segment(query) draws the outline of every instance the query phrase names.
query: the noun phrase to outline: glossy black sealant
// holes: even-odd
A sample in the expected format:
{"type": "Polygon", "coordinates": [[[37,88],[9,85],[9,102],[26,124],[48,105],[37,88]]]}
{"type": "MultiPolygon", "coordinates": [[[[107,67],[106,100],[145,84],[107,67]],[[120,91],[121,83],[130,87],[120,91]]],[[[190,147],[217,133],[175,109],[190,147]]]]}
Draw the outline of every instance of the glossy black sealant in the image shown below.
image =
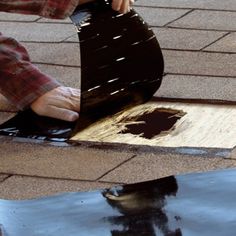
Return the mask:
{"type": "Polygon", "coordinates": [[[107,236],[200,236],[230,236],[235,235],[236,229],[236,205],[235,201],[236,191],[236,169],[227,170],[187,175],[173,176],[146,182],[114,187],[110,189],[105,189],[96,191],[75,193],[69,193],[37,199],[20,201],[4,200],[0,200],[0,227],[3,236],[17,236],[21,235],[30,236],[62,236],[66,235],[73,236],[92,236],[96,235],[107,236]]]}
{"type": "Polygon", "coordinates": [[[62,122],[55,119],[47,118],[39,116],[30,111],[22,111],[13,118],[0,126],[0,134],[22,137],[26,137],[45,140],[61,141],[65,141],[72,135],[80,131],[99,119],[117,112],[127,107],[143,103],[149,100],[160,86],[163,73],[164,65],[162,53],[157,40],[153,32],[139,14],[132,9],[128,14],[120,14],[112,10],[110,1],[98,0],[97,1],[79,6],[71,17],[78,31],[80,43],[81,63],[81,106],[80,117],[76,123],[62,122]]]}

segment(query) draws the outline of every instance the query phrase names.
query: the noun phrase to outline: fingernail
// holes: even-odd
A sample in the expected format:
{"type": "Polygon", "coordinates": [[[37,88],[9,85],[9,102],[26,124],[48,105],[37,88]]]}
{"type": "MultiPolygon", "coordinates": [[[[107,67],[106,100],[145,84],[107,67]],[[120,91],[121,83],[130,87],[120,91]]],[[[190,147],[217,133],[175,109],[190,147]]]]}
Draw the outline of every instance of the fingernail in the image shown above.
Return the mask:
{"type": "Polygon", "coordinates": [[[72,113],[68,116],[68,121],[72,121],[71,122],[75,121],[79,118],[79,114],[74,112],[72,113]]]}

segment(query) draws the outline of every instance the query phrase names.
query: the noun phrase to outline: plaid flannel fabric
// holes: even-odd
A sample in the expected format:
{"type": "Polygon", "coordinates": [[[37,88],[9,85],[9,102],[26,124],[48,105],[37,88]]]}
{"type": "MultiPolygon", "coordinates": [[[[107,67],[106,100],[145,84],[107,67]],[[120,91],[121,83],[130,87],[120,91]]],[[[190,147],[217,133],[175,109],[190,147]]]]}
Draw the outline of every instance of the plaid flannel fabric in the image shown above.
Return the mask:
{"type": "MultiPolygon", "coordinates": [[[[26,50],[20,43],[13,39],[5,36],[0,31],[0,91],[6,98],[20,109],[23,109],[30,105],[33,101],[48,91],[49,91],[61,85],[59,83],[49,76],[41,72],[32,64],[31,64],[29,56],[26,50]]],[[[78,4],[79,0],[2,0],[0,3],[0,11],[9,12],[40,15],[49,18],[64,18],[72,14],[78,4]]]]}

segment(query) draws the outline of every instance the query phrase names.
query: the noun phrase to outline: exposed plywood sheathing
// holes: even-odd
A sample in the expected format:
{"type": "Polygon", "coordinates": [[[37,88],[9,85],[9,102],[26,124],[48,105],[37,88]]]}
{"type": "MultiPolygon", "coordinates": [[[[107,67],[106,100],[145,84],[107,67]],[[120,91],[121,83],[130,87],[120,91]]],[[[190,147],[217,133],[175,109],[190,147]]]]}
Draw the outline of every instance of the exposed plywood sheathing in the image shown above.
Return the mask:
{"type": "MultiPolygon", "coordinates": [[[[233,148],[236,144],[236,106],[230,105],[189,104],[184,103],[154,102],[150,102],[145,104],[134,107],[95,123],[86,129],[80,132],[71,138],[72,140],[81,141],[93,141],[100,142],[121,143],[141,145],[172,147],[192,147],[225,148],[233,148]],[[122,132],[128,128],[126,126],[131,123],[138,123],[141,121],[135,121],[133,117],[139,117],[146,113],[151,113],[157,109],[167,111],[166,109],[170,109],[170,113],[174,111],[175,115],[180,115],[181,117],[171,129],[163,132],[150,139],[145,138],[140,135],[136,135],[122,132]],[[179,110],[179,114],[175,112],[179,110]]],[[[159,123],[158,119],[153,123],[153,127],[159,123]]]]}

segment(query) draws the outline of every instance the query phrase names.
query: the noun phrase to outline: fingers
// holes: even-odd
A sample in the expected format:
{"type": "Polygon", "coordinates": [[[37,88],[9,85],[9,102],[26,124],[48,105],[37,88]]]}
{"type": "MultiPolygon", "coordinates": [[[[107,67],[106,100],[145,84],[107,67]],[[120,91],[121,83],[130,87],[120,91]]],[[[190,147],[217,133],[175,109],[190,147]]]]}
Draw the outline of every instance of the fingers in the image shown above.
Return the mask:
{"type": "Polygon", "coordinates": [[[48,104],[50,105],[68,109],[68,110],[72,110],[78,112],[80,111],[80,91],[81,90],[68,87],[59,87],[56,89],[51,91],[50,98],[48,95],[48,104]]]}
{"type": "Polygon", "coordinates": [[[113,0],[112,2],[112,6],[113,10],[118,11],[123,14],[124,14],[130,11],[130,7],[134,2],[134,0],[113,0]]]}
{"type": "Polygon", "coordinates": [[[51,106],[47,106],[47,110],[45,110],[45,113],[47,117],[49,117],[58,119],[70,122],[76,121],[79,117],[79,114],[77,112],[63,108],[57,107],[58,106],[49,105],[51,106]]]}
{"type": "Polygon", "coordinates": [[[80,104],[80,91],[81,90],[72,88],[66,87],[61,86],[61,87],[56,88],[44,94],[31,104],[31,109],[39,115],[63,120],[68,121],[74,121],[79,118],[80,104]]]}
{"type": "MultiPolygon", "coordinates": [[[[116,11],[118,11],[123,14],[124,14],[130,11],[130,8],[131,6],[134,2],[134,0],[113,0],[112,3],[112,9],[116,11]]],[[[94,1],[95,0],[80,0],[79,3],[79,5],[94,1]]]]}
{"type": "MultiPolygon", "coordinates": [[[[131,6],[134,2],[134,0],[113,0],[112,2],[112,6],[113,10],[118,11],[123,14],[124,14],[130,11],[130,8],[131,6]]],[[[92,2],[95,0],[80,0],[79,2],[79,6],[80,5],[90,2],[92,2]]]]}
{"type": "Polygon", "coordinates": [[[120,10],[122,2],[124,1],[122,0],[113,0],[112,2],[112,6],[113,10],[118,11],[120,10]]]}
{"type": "Polygon", "coordinates": [[[125,1],[124,0],[121,6],[120,11],[120,12],[125,13],[126,13],[130,11],[129,2],[128,0],[125,1]]]}

